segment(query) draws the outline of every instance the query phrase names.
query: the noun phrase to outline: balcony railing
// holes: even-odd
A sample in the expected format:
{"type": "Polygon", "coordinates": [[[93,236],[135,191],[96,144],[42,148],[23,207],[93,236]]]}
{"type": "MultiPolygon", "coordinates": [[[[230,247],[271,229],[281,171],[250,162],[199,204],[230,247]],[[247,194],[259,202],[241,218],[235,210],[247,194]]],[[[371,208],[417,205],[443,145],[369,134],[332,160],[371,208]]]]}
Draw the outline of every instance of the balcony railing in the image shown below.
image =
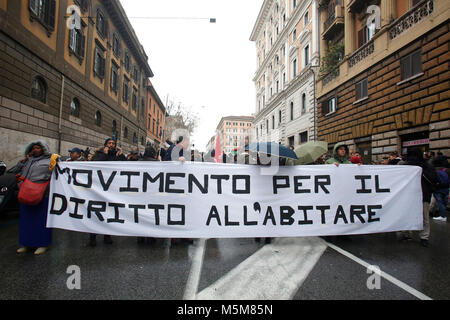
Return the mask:
{"type": "Polygon", "coordinates": [[[363,60],[374,52],[374,40],[372,39],[352,54],[348,59],[348,64],[350,68],[357,64],[358,63],[363,60]]]}
{"type": "Polygon", "coordinates": [[[324,87],[329,83],[331,82],[338,77],[339,77],[340,73],[340,71],[339,67],[332,71],[326,75],[326,76],[322,78],[322,86],[324,87]]]}
{"type": "Polygon", "coordinates": [[[324,23],[324,29],[322,30],[327,30],[329,28],[336,18],[335,12],[333,12],[333,13],[324,23]]]}
{"type": "Polygon", "coordinates": [[[405,14],[392,24],[394,25],[389,29],[389,36],[392,41],[394,39],[415,25],[421,22],[425,18],[429,16],[434,10],[434,0],[426,0],[418,4],[405,14]]]}

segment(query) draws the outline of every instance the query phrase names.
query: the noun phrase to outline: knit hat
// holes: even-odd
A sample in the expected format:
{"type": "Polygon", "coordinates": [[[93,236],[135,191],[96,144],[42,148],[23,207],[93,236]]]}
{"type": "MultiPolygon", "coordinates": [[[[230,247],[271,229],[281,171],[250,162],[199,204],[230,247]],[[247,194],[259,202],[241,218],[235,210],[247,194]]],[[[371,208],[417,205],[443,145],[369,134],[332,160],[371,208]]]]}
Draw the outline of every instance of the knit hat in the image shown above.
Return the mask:
{"type": "Polygon", "coordinates": [[[350,161],[352,161],[350,162],[354,164],[358,164],[361,163],[362,165],[362,161],[361,158],[357,156],[352,156],[354,157],[351,157],[350,161]]]}

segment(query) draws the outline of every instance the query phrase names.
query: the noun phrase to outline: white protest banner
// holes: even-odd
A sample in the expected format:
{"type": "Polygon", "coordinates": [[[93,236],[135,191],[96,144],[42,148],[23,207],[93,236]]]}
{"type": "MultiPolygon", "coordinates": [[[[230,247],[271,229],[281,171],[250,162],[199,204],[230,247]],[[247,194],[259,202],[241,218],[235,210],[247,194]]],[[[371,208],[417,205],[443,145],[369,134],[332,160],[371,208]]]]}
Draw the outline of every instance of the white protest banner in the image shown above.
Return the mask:
{"type": "Polygon", "coordinates": [[[47,227],[100,234],[170,238],[296,237],[307,236],[365,234],[406,230],[422,230],[422,220],[421,168],[412,166],[386,166],[328,165],[279,167],[275,175],[262,175],[260,166],[205,163],[143,162],[68,162],[59,164],[52,175],[47,227]]]}

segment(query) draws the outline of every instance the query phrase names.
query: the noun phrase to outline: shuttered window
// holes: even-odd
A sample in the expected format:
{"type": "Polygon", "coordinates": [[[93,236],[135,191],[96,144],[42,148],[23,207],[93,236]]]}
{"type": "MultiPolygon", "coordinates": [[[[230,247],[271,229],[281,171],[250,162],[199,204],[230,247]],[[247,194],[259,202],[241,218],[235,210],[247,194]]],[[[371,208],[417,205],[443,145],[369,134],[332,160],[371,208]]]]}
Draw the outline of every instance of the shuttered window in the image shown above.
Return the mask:
{"type": "Polygon", "coordinates": [[[422,73],[422,58],[421,49],[418,50],[412,53],[401,59],[401,72],[402,80],[408,79],[409,78],[415,75],[422,73]]]}
{"type": "Polygon", "coordinates": [[[83,33],[83,27],[82,29],[78,29],[74,28],[76,29],[69,30],[69,49],[71,53],[75,54],[78,58],[83,59],[84,59],[85,55],[85,43],[86,43],[84,34],[83,33]]]}
{"type": "Polygon", "coordinates": [[[39,21],[47,30],[48,34],[49,33],[55,30],[56,10],[56,0],[29,0],[29,10],[31,15],[31,19],[39,21]]]}
{"type": "Polygon", "coordinates": [[[104,51],[98,47],[95,48],[94,67],[94,74],[100,78],[100,79],[104,79],[105,75],[105,64],[104,51]]]}
{"type": "Polygon", "coordinates": [[[367,78],[366,78],[356,84],[356,100],[359,100],[368,97],[368,82],[367,78]]]}

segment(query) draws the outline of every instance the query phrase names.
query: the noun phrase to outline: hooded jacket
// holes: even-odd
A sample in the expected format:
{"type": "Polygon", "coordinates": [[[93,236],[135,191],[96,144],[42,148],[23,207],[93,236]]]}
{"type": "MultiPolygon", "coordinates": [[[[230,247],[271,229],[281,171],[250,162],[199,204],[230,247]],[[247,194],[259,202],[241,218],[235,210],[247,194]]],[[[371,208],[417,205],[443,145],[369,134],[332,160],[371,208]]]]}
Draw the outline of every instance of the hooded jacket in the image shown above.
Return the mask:
{"type": "Polygon", "coordinates": [[[39,145],[43,150],[43,154],[39,157],[35,157],[31,156],[28,161],[24,163],[20,162],[17,165],[13,173],[19,174],[32,182],[39,183],[45,182],[50,180],[52,172],[49,168],[51,158],[51,154],[48,146],[45,142],[41,141],[36,141],[27,145],[25,149],[24,155],[26,156],[31,152],[33,145],[39,145]]]}
{"type": "Polygon", "coordinates": [[[333,157],[329,159],[324,163],[327,164],[332,164],[336,163],[343,164],[352,164],[352,163],[349,159],[349,149],[347,145],[345,143],[341,142],[342,143],[338,143],[334,146],[333,153],[333,157]],[[341,146],[345,147],[346,151],[346,153],[345,157],[339,157],[339,155],[337,153],[338,148],[343,147],[341,146]]]}

